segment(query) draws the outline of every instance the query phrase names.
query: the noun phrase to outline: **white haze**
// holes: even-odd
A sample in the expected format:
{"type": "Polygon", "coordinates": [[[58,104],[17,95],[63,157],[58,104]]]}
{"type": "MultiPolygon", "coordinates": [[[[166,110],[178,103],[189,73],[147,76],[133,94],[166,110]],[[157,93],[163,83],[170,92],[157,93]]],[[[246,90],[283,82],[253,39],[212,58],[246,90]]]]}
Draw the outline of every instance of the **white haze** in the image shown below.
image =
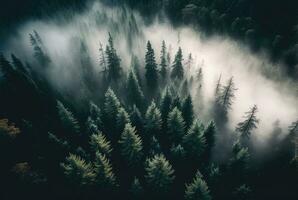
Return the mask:
{"type": "MultiPolygon", "coordinates": [[[[231,133],[246,111],[255,104],[259,107],[258,117],[261,121],[258,129],[253,133],[258,144],[263,144],[269,136],[273,129],[273,123],[279,120],[282,130],[286,134],[289,124],[297,119],[298,113],[297,94],[295,94],[294,84],[286,80],[271,80],[264,75],[264,69],[278,69],[263,55],[255,55],[246,47],[226,37],[216,36],[205,38],[200,33],[188,27],[176,29],[166,22],[156,22],[147,26],[138,14],[134,12],[140,34],[131,38],[134,42],[133,48],[128,46],[127,37],[129,29],[128,23],[131,13],[122,9],[108,8],[96,2],[85,13],[77,14],[70,20],[63,21],[59,16],[54,19],[41,21],[30,21],[18,28],[17,35],[11,37],[6,44],[6,53],[11,52],[26,61],[33,62],[32,49],[29,39],[28,34],[35,30],[39,33],[49,54],[53,61],[52,68],[49,72],[50,79],[57,88],[72,87],[74,84],[79,61],[78,55],[80,46],[79,38],[86,42],[94,66],[99,72],[98,55],[99,42],[106,44],[109,31],[114,35],[115,46],[122,60],[122,67],[128,69],[132,53],[138,56],[143,65],[146,45],[146,41],[150,40],[155,50],[156,58],[159,63],[160,48],[162,40],[166,41],[167,46],[172,45],[172,59],[180,45],[182,48],[185,61],[188,54],[192,53],[195,60],[192,73],[196,72],[199,66],[203,68],[204,81],[203,85],[205,112],[213,99],[215,85],[221,73],[223,85],[233,75],[237,89],[235,101],[229,114],[229,126],[231,133]]],[[[273,71],[271,75],[279,76],[278,71],[273,71]]],[[[210,119],[202,119],[206,121],[210,119]]]]}

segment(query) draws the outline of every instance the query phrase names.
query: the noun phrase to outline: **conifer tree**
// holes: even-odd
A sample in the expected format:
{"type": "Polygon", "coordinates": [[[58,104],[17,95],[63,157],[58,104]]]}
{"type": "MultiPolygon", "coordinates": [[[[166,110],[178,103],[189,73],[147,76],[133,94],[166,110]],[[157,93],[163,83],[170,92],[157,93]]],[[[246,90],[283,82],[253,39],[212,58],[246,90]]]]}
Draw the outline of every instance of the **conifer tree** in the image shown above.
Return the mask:
{"type": "Polygon", "coordinates": [[[183,59],[182,52],[182,50],[179,46],[179,49],[175,57],[174,63],[173,63],[172,67],[171,78],[176,79],[176,78],[180,80],[183,79],[184,75],[184,71],[182,63],[183,59]]]}
{"type": "Polygon", "coordinates": [[[132,195],[132,199],[134,200],[138,200],[142,199],[144,192],[144,190],[138,178],[135,177],[131,185],[130,191],[132,195]]]}
{"type": "Polygon", "coordinates": [[[207,159],[210,159],[211,153],[211,151],[215,144],[216,127],[214,121],[211,121],[208,125],[206,129],[204,131],[204,136],[206,140],[206,148],[205,152],[206,152],[207,159]]]}
{"type": "Polygon", "coordinates": [[[96,159],[94,164],[95,168],[95,175],[96,173],[95,181],[96,185],[97,185],[102,189],[108,190],[112,190],[116,188],[117,186],[116,178],[109,160],[105,155],[98,152],[96,154],[96,159]]]}
{"type": "Polygon", "coordinates": [[[95,134],[99,131],[98,127],[94,121],[91,117],[88,117],[86,123],[85,122],[86,129],[86,133],[89,135],[95,134]]]}
{"type": "Polygon", "coordinates": [[[11,56],[12,62],[16,69],[17,70],[21,72],[26,75],[30,74],[29,73],[28,69],[24,66],[20,59],[18,58],[13,54],[11,54],[11,56]]]}
{"type": "Polygon", "coordinates": [[[173,98],[172,105],[171,107],[173,108],[176,107],[180,110],[181,110],[182,106],[181,100],[178,94],[173,98]]]}
{"type": "Polygon", "coordinates": [[[144,132],[143,131],[144,125],[144,120],[141,113],[138,108],[134,105],[132,110],[130,114],[130,118],[133,126],[135,126],[137,131],[140,133],[144,132]]]}
{"type": "Polygon", "coordinates": [[[61,121],[64,128],[64,129],[70,133],[74,133],[79,134],[80,129],[78,121],[76,120],[71,111],[70,111],[66,108],[64,106],[60,101],[57,101],[57,107],[60,120],[61,121]]]}
{"type": "Polygon", "coordinates": [[[70,182],[70,183],[80,187],[93,184],[95,178],[95,174],[93,170],[92,165],[86,162],[85,160],[78,156],[71,154],[65,159],[67,160],[63,163],[61,163],[61,166],[66,177],[70,182]]]}
{"type": "Polygon", "coordinates": [[[232,173],[236,174],[240,176],[240,174],[244,174],[243,173],[248,167],[248,163],[250,155],[249,156],[248,148],[244,147],[242,147],[241,143],[238,141],[236,141],[233,146],[232,151],[233,154],[232,157],[229,162],[229,165],[232,173]]]}
{"type": "Polygon", "coordinates": [[[41,65],[46,65],[50,63],[51,61],[51,60],[48,55],[44,52],[43,47],[43,45],[41,39],[35,30],[33,34],[30,33],[29,35],[30,41],[34,51],[33,55],[41,65]]]}
{"type": "Polygon", "coordinates": [[[147,159],[147,164],[145,169],[146,173],[145,177],[148,185],[151,191],[154,193],[160,194],[167,193],[170,189],[175,177],[174,175],[174,171],[171,165],[168,160],[164,157],[165,156],[161,154],[159,155],[155,155],[153,158],[147,159]]]}
{"type": "Polygon", "coordinates": [[[219,95],[217,99],[217,103],[226,111],[231,108],[231,106],[235,97],[235,90],[236,90],[233,78],[232,76],[229,80],[227,85],[222,88],[219,95]]]}
{"type": "Polygon", "coordinates": [[[104,116],[105,128],[107,127],[109,130],[106,131],[116,131],[115,122],[116,122],[118,113],[121,107],[121,106],[120,102],[115,94],[112,89],[109,88],[105,94],[104,109],[104,116]]]}
{"type": "Polygon", "coordinates": [[[167,129],[168,135],[171,140],[173,143],[178,144],[181,140],[185,134],[185,123],[183,119],[181,111],[176,107],[169,113],[167,123],[167,129]]]}
{"type": "Polygon", "coordinates": [[[184,121],[185,119],[186,129],[188,129],[192,124],[194,119],[194,115],[192,99],[190,95],[188,95],[188,96],[184,101],[182,105],[182,114],[184,121]]]}
{"type": "Polygon", "coordinates": [[[99,132],[96,134],[91,135],[90,140],[90,145],[93,152],[98,152],[104,155],[109,156],[111,155],[112,149],[110,141],[107,140],[105,136],[104,136],[102,132],[99,132]]]}
{"type": "Polygon", "coordinates": [[[246,119],[242,122],[238,123],[237,127],[236,128],[236,132],[238,132],[240,134],[241,138],[246,139],[244,138],[249,138],[253,129],[257,128],[257,124],[259,123],[259,119],[257,119],[256,114],[258,110],[256,105],[255,105],[249,110],[251,111],[246,112],[244,118],[246,119]]]}
{"type": "Polygon", "coordinates": [[[106,48],[107,61],[108,79],[111,80],[115,81],[119,79],[121,77],[122,69],[120,65],[120,63],[121,59],[118,56],[115,47],[114,49],[114,44],[113,39],[110,33],[109,32],[109,37],[108,44],[106,48]]]}
{"type": "Polygon", "coordinates": [[[141,138],[137,135],[135,128],[129,123],[127,123],[121,136],[119,143],[121,147],[121,154],[125,159],[127,162],[129,166],[133,166],[139,163],[142,157],[142,142],[141,138]]]}
{"type": "Polygon", "coordinates": [[[129,73],[127,81],[127,94],[128,100],[131,105],[135,104],[138,108],[142,108],[144,103],[144,95],[141,89],[138,81],[134,72],[131,70],[129,73]]]}
{"type": "Polygon", "coordinates": [[[167,77],[168,70],[167,69],[167,65],[166,50],[166,46],[165,41],[162,41],[162,47],[160,60],[161,60],[160,66],[161,68],[160,72],[162,80],[166,81],[167,77]]]}
{"type": "Polygon", "coordinates": [[[145,75],[148,88],[153,92],[157,89],[158,85],[158,76],[157,65],[155,59],[154,51],[151,45],[150,41],[148,41],[147,44],[147,50],[145,58],[145,68],[146,70],[145,75]]]}
{"type": "Polygon", "coordinates": [[[145,126],[146,134],[148,137],[152,137],[153,135],[157,135],[160,133],[162,124],[161,114],[159,110],[154,102],[154,100],[148,108],[145,117],[145,126]]]}
{"type": "Polygon", "coordinates": [[[116,120],[117,128],[120,134],[122,132],[125,127],[126,124],[131,123],[129,114],[126,112],[124,108],[120,108],[118,113],[117,116],[116,120]]]}
{"type": "Polygon", "coordinates": [[[183,138],[183,145],[187,153],[190,157],[195,159],[199,159],[204,151],[206,146],[206,140],[203,133],[204,129],[202,125],[198,121],[194,121],[188,132],[183,138]]]}
{"type": "Polygon", "coordinates": [[[159,142],[155,136],[153,136],[150,141],[150,146],[149,155],[152,156],[159,154],[163,153],[162,152],[161,147],[159,142]]]}
{"type": "Polygon", "coordinates": [[[186,185],[185,198],[187,200],[199,200],[197,199],[204,200],[211,200],[210,192],[206,182],[203,179],[202,175],[199,174],[201,173],[197,173],[191,184],[186,185]]]}
{"type": "Polygon", "coordinates": [[[171,110],[172,101],[172,97],[170,92],[168,88],[168,87],[166,88],[161,100],[160,111],[161,109],[161,115],[164,129],[165,128],[166,128],[167,121],[168,115],[171,110]]]}

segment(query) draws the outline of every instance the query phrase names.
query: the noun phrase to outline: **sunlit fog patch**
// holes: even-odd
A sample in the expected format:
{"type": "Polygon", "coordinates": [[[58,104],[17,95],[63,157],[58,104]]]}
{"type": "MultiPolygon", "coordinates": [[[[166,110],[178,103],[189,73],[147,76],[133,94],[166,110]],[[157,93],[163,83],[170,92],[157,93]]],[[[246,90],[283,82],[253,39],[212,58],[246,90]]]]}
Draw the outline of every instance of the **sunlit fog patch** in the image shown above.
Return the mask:
{"type": "MultiPolygon", "coordinates": [[[[203,108],[199,114],[204,122],[209,121],[208,114],[210,105],[214,99],[214,92],[217,81],[221,75],[221,84],[225,85],[229,78],[234,77],[236,88],[235,99],[229,114],[229,129],[232,135],[237,124],[241,121],[243,116],[253,105],[257,105],[259,111],[257,115],[260,120],[259,128],[254,131],[255,140],[262,144],[270,135],[274,128],[273,124],[277,121],[285,134],[290,123],[296,120],[298,113],[298,107],[297,100],[292,83],[286,80],[276,82],[268,78],[261,71],[263,66],[268,66],[272,65],[264,55],[253,55],[249,49],[230,39],[220,36],[214,36],[204,40],[198,31],[187,28],[175,28],[167,23],[162,23],[157,20],[150,25],[146,25],[138,14],[122,8],[107,8],[97,2],[84,13],[75,15],[72,20],[64,21],[58,18],[42,21],[30,21],[19,27],[17,36],[12,36],[6,46],[6,52],[13,52],[24,60],[29,62],[35,62],[32,55],[33,54],[28,35],[35,29],[42,38],[46,50],[52,59],[51,68],[48,72],[51,82],[60,89],[69,88],[80,85],[76,82],[80,75],[79,71],[80,65],[79,56],[82,43],[85,45],[91,59],[93,68],[99,73],[102,69],[98,66],[99,46],[100,42],[104,47],[107,43],[109,31],[113,36],[115,45],[121,58],[122,68],[129,69],[132,55],[137,55],[143,67],[147,39],[150,40],[155,51],[155,55],[158,62],[161,49],[161,41],[165,40],[167,48],[170,52],[172,60],[179,47],[183,50],[184,62],[190,52],[194,60],[189,74],[195,76],[201,66],[203,74],[203,82],[202,86],[203,96],[203,108]]],[[[193,89],[193,97],[197,89],[193,89]]]]}

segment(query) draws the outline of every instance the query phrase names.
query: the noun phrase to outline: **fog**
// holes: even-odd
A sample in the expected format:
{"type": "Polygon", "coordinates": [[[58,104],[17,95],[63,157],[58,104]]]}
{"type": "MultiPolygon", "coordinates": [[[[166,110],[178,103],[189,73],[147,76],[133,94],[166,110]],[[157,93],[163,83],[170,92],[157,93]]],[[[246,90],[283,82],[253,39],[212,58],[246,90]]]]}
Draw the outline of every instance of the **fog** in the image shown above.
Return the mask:
{"type": "MultiPolygon", "coordinates": [[[[116,49],[121,58],[122,68],[129,69],[132,55],[136,55],[144,67],[144,60],[147,40],[150,40],[154,48],[157,62],[159,61],[162,40],[166,40],[167,48],[171,46],[171,57],[173,58],[180,45],[182,49],[185,62],[190,52],[195,60],[190,73],[194,75],[201,66],[203,71],[203,108],[198,113],[204,123],[209,121],[208,111],[214,96],[215,85],[220,75],[222,76],[222,84],[226,84],[227,80],[233,76],[237,89],[234,102],[229,113],[229,122],[228,127],[232,135],[237,123],[241,121],[244,114],[256,103],[259,111],[257,115],[260,120],[259,127],[253,132],[253,138],[257,144],[264,144],[274,129],[273,124],[278,120],[285,136],[288,131],[288,126],[298,118],[298,107],[297,84],[288,80],[282,72],[277,70],[281,68],[271,63],[265,53],[254,54],[247,46],[224,36],[215,36],[207,37],[199,31],[188,27],[173,28],[165,18],[161,21],[157,18],[152,24],[147,25],[139,14],[124,8],[108,8],[97,2],[93,4],[83,13],[78,14],[74,13],[72,19],[62,17],[67,13],[62,13],[55,18],[44,20],[33,20],[25,22],[16,29],[16,34],[12,35],[3,45],[5,56],[13,53],[25,61],[32,63],[36,62],[32,56],[33,52],[28,35],[35,29],[42,38],[44,46],[52,61],[50,69],[45,69],[51,83],[59,90],[65,90],[78,87],[79,72],[80,64],[79,57],[81,41],[85,42],[94,68],[97,72],[101,71],[99,63],[99,43],[106,45],[109,31],[113,35],[116,49]]],[[[197,92],[193,90],[193,96],[197,92]]]]}

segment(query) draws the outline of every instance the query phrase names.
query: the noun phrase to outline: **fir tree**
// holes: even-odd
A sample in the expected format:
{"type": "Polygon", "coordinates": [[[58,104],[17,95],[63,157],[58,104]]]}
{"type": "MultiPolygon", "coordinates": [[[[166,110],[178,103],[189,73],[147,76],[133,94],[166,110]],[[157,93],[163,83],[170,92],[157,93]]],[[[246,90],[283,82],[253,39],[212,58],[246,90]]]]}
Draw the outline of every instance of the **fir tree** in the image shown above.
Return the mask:
{"type": "Polygon", "coordinates": [[[203,180],[201,175],[199,174],[201,173],[197,173],[191,184],[186,185],[185,198],[187,200],[211,200],[210,192],[206,182],[203,180]]]}
{"type": "Polygon", "coordinates": [[[91,117],[88,117],[86,122],[85,125],[86,129],[86,133],[89,135],[95,134],[99,131],[98,127],[94,121],[93,121],[91,117]]]}
{"type": "Polygon", "coordinates": [[[236,141],[233,146],[232,151],[232,157],[229,162],[229,166],[231,170],[231,172],[240,177],[240,174],[244,174],[243,173],[248,167],[248,163],[250,156],[248,150],[248,148],[242,147],[240,142],[238,141],[236,141]]]}
{"type": "Polygon", "coordinates": [[[148,41],[147,44],[147,50],[145,58],[145,68],[146,70],[145,75],[147,83],[148,88],[153,92],[157,89],[158,85],[158,76],[157,65],[155,59],[154,51],[151,45],[150,41],[148,41]]]}
{"type": "Polygon", "coordinates": [[[121,77],[122,69],[120,65],[120,63],[121,59],[118,56],[115,47],[114,49],[114,44],[113,39],[110,33],[109,34],[109,38],[108,43],[109,43],[106,48],[107,61],[108,79],[111,80],[115,81],[119,79],[121,77]]]}
{"type": "Polygon", "coordinates": [[[96,175],[95,180],[96,185],[97,185],[102,189],[108,190],[112,190],[116,188],[114,187],[117,187],[116,178],[109,160],[105,155],[98,152],[96,154],[96,159],[94,164],[95,166],[95,171],[96,175]]]}
{"type": "Polygon", "coordinates": [[[148,185],[151,191],[160,195],[160,194],[167,193],[170,189],[175,177],[174,175],[174,171],[171,165],[167,159],[161,154],[159,155],[155,155],[154,157],[147,160],[147,165],[145,169],[146,171],[146,175],[145,177],[148,185]]]}
{"type": "Polygon", "coordinates": [[[41,40],[41,39],[35,30],[34,34],[29,34],[30,41],[34,51],[33,55],[41,65],[45,66],[51,62],[51,60],[48,55],[44,52],[43,47],[41,40]]]}
{"type": "Polygon", "coordinates": [[[127,123],[121,136],[119,143],[121,147],[121,155],[124,157],[127,162],[129,166],[133,166],[139,163],[142,157],[142,142],[141,138],[136,134],[135,126],[134,128],[130,123],[127,123]]]}
{"type": "Polygon", "coordinates": [[[66,108],[64,106],[60,101],[57,101],[57,107],[60,120],[61,121],[64,128],[64,129],[70,133],[74,133],[79,134],[80,129],[78,121],[74,118],[73,114],[66,108]]]}
{"type": "Polygon", "coordinates": [[[169,114],[168,116],[167,125],[167,130],[170,140],[176,144],[178,144],[181,140],[185,134],[185,123],[183,119],[182,114],[176,106],[169,114]]]}
{"type": "Polygon", "coordinates": [[[235,97],[235,90],[236,90],[233,78],[234,77],[230,78],[227,85],[222,88],[219,95],[217,99],[217,103],[226,111],[231,108],[231,106],[235,97]]]}
{"type": "Polygon", "coordinates": [[[111,144],[101,132],[99,132],[96,134],[91,135],[90,140],[90,146],[93,152],[98,152],[104,155],[109,156],[111,155],[112,149],[111,144]]]}
{"type": "Polygon", "coordinates": [[[100,108],[95,104],[92,102],[90,102],[89,105],[89,113],[91,118],[94,122],[98,128],[98,129],[102,129],[103,125],[101,118],[102,116],[100,108]]]}
{"type": "Polygon", "coordinates": [[[134,200],[138,200],[142,199],[144,192],[144,190],[138,178],[135,177],[131,185],[130,191],[132,195],[132,199],[134,200]]]}
{"type": "Polygon", "coordinates": [[[131,123],[129,115],[125,110],[124,108],[120,108],[118,113],[117,116],[116,120],[117,128],[120,134],[122,132],[125,127],[126,124],[131,123]]]}
{"type": "Polygon", "coordinates": [[[211,121],[208,125],[206,129],[204,131],[204,136],[206,140],[206,152],[205,150],[207,158],[208,159],[210,159],[211,153],[211,151],[215,144],[216,127],[214,121],[211,121]]]}
{"type": "Polygon", "coordinates": [[[130,114],[130,118],[133,126],[135,126],[138,132],[141,133],[143,132],[144,124],[144,120],[141,113],[138,108],[134,105],[132,110],[130,114]]]}
{"type": "Polygon", "coordinates": [[[161,60],[160,66],[161,68],[160,72],[162,80],[166,81],[167,77],[168,70],[167,69],[167,65],[166,50],[166,46],[165,41],[162,41],[162,47],[160,60],[161,60]]]}
{"type": "Polygon", "coordinates": [[[114,93],[112,89],[109,88],[105,94],[104,109],[104,116],[105,128],[109,128],[108,129],[107,131],[111,132],[115,132],[116,130],[115,123],[117,120],[117,116],[121,106],[120,102],[117,97],[114,93]]]}
{"type": "Polygon", "coordinates": [[[194,118],[194,113],[192,99],[190,95],[188,95],[188,96],[184,101],[182,105],[182,114],[184,121],[185,119],[186,129],[187,129],[192,125],[194,118]]]}
{"type": "Polygon", "coordinates": [[[257,119],[256,114],[258,110],[256,105],[255,105],[250,109],[251,110],[245,113],[247,114],[243,117],[246,119],[242,122],[238,123],[237,127],[236,128],[236,132],[238,132],[243,139],[245,138],[249,138],[253,129],[257,128],[257,124],[259,123],[259,119],[257,119]]]}
{"type": "Polygon", "coordinates": [[[138,108],[142,108],[144,103],[144,96],[139,84],[139,83],[133,71],[131,70],[128,76],[127,85],[127,94],[128,100],[131,105],[135,104],[138,108]]]}
{"type": "Polygon", "coordinates": [[[148,108],[145,117],[145,125],[146,135],[150,137],[154,136],[152,135],[157,135],[160,133],[162,124],[161,114],[159,110],[154,102],[153,101],[149,107],[148,108]]]}
{"type": "Polygon", "coordinates": [[[160,111],[161,109],[161,115],[164,129],[165,128],[166,128],[167,121],[168,115],[171,110],[172,101],[172,97],[170,92],[168,88],[166,88],[161,100],[160,111]]]}
{"type": "Polygon", "coordinates": [[[155,136],[153,136],[150,141],[150,146],[149,155],[152,156],[159,154],[163,153],[162,152],[161,147],[159,142],[155,136]]]}
{"type": "Polygon", "coordinates": [[[81,187],[81,186],[92,185],[94,181],[95,177],[95,174],[93,170],[92,165],[88,163],[83,159],[78,156],[71,154],[67,157],[65,162],[61,164],[64,174],[71,184],[74,184],[81,187]]]}
{"type": "Polygon", "coordinates": [[[204,129],[202,125],[197,121],[194,121],[188,132],[183,138],[183,145],[187,153],[190,157],[195,159],[199,159],[204,151],[206,146],[206,140],[203,133],[204,129]]]}
{"type": "Polygon", "coordinates": [[[182,80],[184,76],[184,72],[182,63],[183,59],[182,52],[182,50],[179,46],[179,49],[175,57],[174,64],[173,62],[172,69],[173,67],[171,74],[171,78],[176,79],[176,78],[182,80]]]}

